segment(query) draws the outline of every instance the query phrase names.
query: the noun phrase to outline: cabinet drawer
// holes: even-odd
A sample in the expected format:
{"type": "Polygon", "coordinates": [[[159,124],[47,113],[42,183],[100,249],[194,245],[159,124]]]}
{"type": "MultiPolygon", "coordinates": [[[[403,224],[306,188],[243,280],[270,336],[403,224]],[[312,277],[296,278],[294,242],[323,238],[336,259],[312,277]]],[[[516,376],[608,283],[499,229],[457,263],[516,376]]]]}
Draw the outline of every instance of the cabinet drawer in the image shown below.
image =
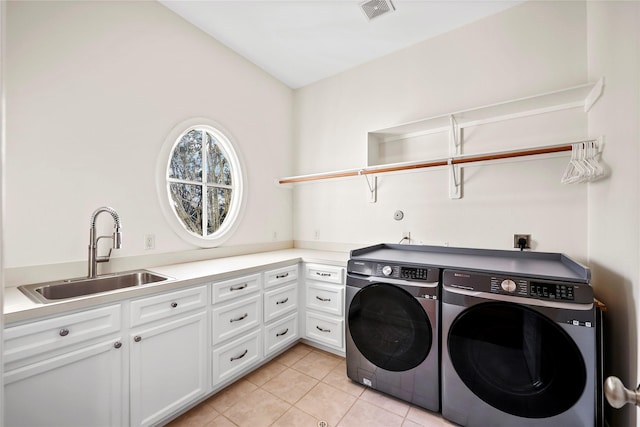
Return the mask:
{"type": "Polygon", "coordinates": [[[343,310],[343,300],[344,288],[340,286],[315,282],[308,282],[306,288],[306,306],[307,308],[321,311],[338,316],[342,316],[343,310]]]}
{"type": "Polygon", "coordinates": [[[308,279],[326,282],[338,284],[342,284],[343,282],[344,269],[341,267],[325,265],[315,264],[305,264],[305,275],[306,279],[308,279]]]}
{"type": "Polygon", "coordinates": [[[225,301],[251,293],[260,289],[261,285],[261,277],[259,273],[255,275],[245,276],[221,282],[215,283],[212,286],[212,303],[214,304],[225,301]]]}
{"type": "Polygon", "coordinates": [[[264,344],[266,357],[294,342],[298,337],[298,328],[297,330],[298,321],[297,312],[290,315],[273,323],[272,325],[265,327],[264,344]]]}
{"type": "Polygon", "coordinates": [[[264,284],[265,290],[269,288],[297,280],[298,276],[298,264],[277,269],[266,271],[264,274],[265,286],[264,284]]]}
{"type": "Polygon", "coordinates": [[[284,286],[264,293],[264,323],[268,322],[286,313],[288,313],[297,309],[297,303],[298,287],[297,282],[293,284],[284,286]]]}
{"type": "Polygon", "coordinates": [[[213,382],[214,386],[219,383],[236,375],[247,369],[252,365],[260,361],[262,357],[261,352],[261,340],[260,329],[249,334],[228,344],[213,350],[212,364],[213,382]]]}
{"type": "Polygon", "coordinates": [[[330,345],[339,348],[343,348],[344,322],[342,319],[338,319],[314,313],[306,313],[306,337],[312,340],[330,345]]]}
{"type": "Polygon", "coordinates": [[[254,296],[242,299],[238,301],[215,308],[212,313],[212,331],[213,345],[232,337],[242,332],[257,326],[261,323],[262,315],[260,300],[260,295],[254,295],[254,296]]]}
{"type": "Polygon", "coordinates": [[[145,298],[136,300],[131,302],[131,326],[135,326],[146,323],[166,318],[174,315],[183,313],[207,306],[206,297],[207,286],[199,286],[199,287],[182,290],[145,298]]]}
{"type": "Polygon", "coordinates": [[[90,340],[105,335],[119,332],[121,327],[121,308],[119,304],[105,307],[94,309],[34,322],[18,326],[6,328],[4,332],[4,363],[10,363],[16,360],[37,355],[90,340]]]}

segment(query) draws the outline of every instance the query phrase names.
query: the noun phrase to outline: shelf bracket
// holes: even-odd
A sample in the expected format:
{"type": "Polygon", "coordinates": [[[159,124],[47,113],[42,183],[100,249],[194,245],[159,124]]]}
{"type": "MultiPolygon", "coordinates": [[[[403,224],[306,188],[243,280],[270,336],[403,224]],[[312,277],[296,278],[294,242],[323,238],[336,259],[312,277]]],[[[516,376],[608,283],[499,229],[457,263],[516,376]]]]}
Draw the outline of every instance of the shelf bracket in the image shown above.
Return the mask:
{"type": "Polygon", "coordinates": [[[604,77],[601,77],[595,84],[585,99],[584,112],[589,112],[590,110],[602,95],[604,88],[604,77]]]}
{"type": "Polygon", "coordinates": [[[449,199],[460,199],[462,192],[462,169],[457,165],[453,164],[453,159],[449,158],[447,162],[449,166],[449,199]]]}
{"type": "Polygon", "coordinates": [[[367,196],[369,203],[376,203],[377,201],[377,176],[372,176],[372,182],[370,182],[369,177],[365,174],[363,174],[364,170],[360,169],[357,174],[363,176],[366,180],[368,188],[368,194],[367,196]]]}
{"type": "Polygon", "coordinates": [[[454,165],[452,157],[461,155],[461,132],[454,115],[450,115],[449,151],[451,157],[448,159],[448,163],[450,172],[449,177],[449,199],[460,199],[462,191],[462,170],[460,166],[454,165]]]}

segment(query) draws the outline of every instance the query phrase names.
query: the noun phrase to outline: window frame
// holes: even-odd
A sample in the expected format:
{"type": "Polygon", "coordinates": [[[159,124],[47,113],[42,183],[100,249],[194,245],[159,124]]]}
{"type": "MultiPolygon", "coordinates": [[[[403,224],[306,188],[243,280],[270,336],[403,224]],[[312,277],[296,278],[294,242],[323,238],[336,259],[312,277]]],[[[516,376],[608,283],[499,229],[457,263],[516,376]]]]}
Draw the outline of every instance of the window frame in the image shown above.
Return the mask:
{"type": "Polygon", "coordinates": [[[219,246],[229,239],[240,223],[246,201],[246,175],[243,161],[237,144],[229,132],[212,119],[197,117],[180,122],[169,132],[161,148],[156,168],[156,180],[158,197],[163,215],[175,233],[185,241],[198,247],[209,248],[219,246]],[[171,183],[186,183],[182,180],[170,178],[168,172],[174,150],[184,135],[195,129],[201,129],[211,134],[221,147],[230,166],[232,179],[232,195],[229,210],[219,229],[207,237],[205,223],[207,215],[206,207],[207,189],[225,187],[211,183],[207,183],[204,168],[201,182],[193,181],[186,184],[193,185],[199,185],[203,192],[202,199],[203,235],[199,235],[189,230],[184,222],[178,216],[173,206],[173,201],[170,188],[171,183]]]}

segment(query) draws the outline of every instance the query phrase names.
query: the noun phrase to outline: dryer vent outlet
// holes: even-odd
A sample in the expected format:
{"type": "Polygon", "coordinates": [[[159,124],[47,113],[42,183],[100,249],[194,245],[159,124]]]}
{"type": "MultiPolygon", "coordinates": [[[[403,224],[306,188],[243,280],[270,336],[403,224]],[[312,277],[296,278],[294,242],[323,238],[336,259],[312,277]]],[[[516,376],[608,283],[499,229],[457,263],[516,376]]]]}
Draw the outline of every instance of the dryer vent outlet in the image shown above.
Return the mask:
{"type": "Polygon", "coordinates": [[[514,245],[513,247],[521,250],[526,249],[531,249],[531,235],[529,234],[514,234],[514,245]]]}

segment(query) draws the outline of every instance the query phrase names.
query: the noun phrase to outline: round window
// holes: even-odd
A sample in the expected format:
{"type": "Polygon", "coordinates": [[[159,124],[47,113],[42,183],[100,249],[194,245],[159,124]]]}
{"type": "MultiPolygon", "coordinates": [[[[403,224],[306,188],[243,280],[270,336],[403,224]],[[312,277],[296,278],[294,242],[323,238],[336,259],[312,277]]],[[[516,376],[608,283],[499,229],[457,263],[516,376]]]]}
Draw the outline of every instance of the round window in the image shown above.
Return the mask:
{"type": "Polygon", "coordinates": [[[162,187],[160,197],[165,215],[177,233],[186,240],[199,246],[208,247],[217,246],[227,239],[237,223],[243,199],[243,176],[240,161],[232,143],[226,132],[221,131],[220,127],[205,119],[193,119],[176,127],[167,138],[161,157],[160,167],[162,187]]]}

